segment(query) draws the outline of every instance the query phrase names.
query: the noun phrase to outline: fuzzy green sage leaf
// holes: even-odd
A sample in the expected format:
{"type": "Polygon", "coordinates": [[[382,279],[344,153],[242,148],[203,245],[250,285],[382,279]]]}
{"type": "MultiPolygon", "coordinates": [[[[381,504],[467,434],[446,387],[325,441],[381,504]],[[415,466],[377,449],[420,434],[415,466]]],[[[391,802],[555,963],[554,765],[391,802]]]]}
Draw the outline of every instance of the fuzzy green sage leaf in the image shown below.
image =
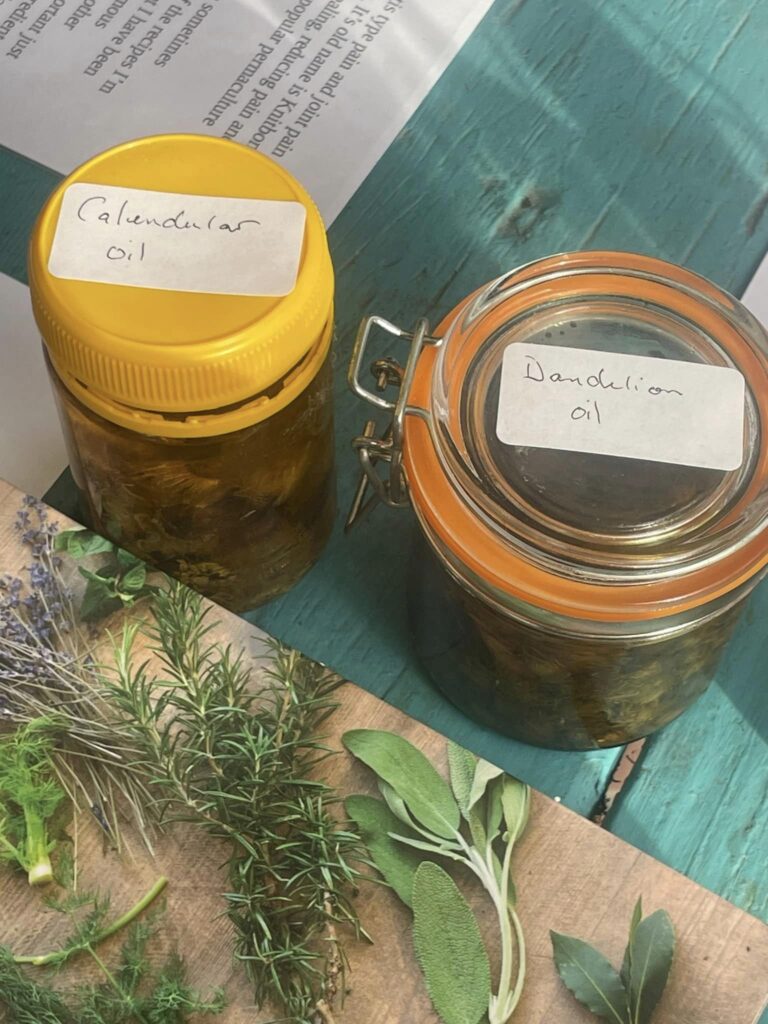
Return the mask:
{"type": "Polygon", "coordinates": [[[675,937],[671,919],[665,910],[658,910],[635,925],[630,936],[629,978],[629,994],[630,1024],[648,1024],[666,985],[673,959],[675,944],[675,937]]]}
{"type": "Polygon", "coordinates": [[[365,795],[357,795],[346,798],[345,807],[348,815],[357,825],[363,840],[378,870],[406,906],[411,907],[413,886],[416,871],[423,858],[421,854],[392,838],[390,832],[405,833],[409,832],[381,799],[365,795]]]}
{"type": "Polygon", "coordinates": [[[604,955],[587,943],[577,938],[551,932],[555,964],[562,981],[578,1000],[597,1016],[616,1024],[632,1024],[629,1015],[626,991],[617,972],[604,955]]]}
{"type": "Polygon", "coordinates": [[[490,965],[475,918],[462,894],[448,874],[433,862],[424,862],[417,870],[413,885],[414,946],[433,1005],[445,1024],[477,1024],[487,1011],[491,994],[490,965]]]}
{"type": "Polygon", "coordinates": [[[505,841],[515,842],[522,836],[528,820],[530,808],[530,788],[526,785],[513,777],[505,775],[502,781],[501,790],[501,799],[503,816],[506,828],[505,841]]]}
{"type": "Polygon", "coordinates": [[[476,766],[468,804],[469,809],[475,806],[483,797],[490,782],[503,774],[503,770],[487,761],[478,759],[476,766]]]}
{"type": "Polygon", "coordinates": [[[469,802],[478,758],[470,752],[457,744],[449,742],[447,746],[450,782],[452,790],[463,817],[468,820],[470,806],[469,802]]]}
{"type": "Polygon", "coordinates": [[[377,730],[359,729],[346,732],[343,737],[344,744],[350,752],[369,767],[395,790],[418,822],[437,835],[446,838],[453,838],[460,826],[460,810],[448,785],[424,755],[405,739],[393,733],[377,730]]]}

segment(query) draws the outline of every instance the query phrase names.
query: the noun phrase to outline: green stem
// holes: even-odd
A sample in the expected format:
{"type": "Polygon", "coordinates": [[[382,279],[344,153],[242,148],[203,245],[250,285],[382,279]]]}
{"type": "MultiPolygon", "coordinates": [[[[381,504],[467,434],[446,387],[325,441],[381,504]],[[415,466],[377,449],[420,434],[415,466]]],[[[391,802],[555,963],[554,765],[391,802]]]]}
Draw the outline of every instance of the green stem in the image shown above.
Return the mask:
{"type": "Polygon", "coordinates": [[[152,903],[168,884],[168,880],[165,876],[161,876],[147,893],[130,909],[124,914],[113,922],[87,943],[67,949],[54,951],[47,954],[15,956],[14,961],[20,964],[30,964],[36,966],[42,966],[66,960],[77,952],[87,949],[95,956],[90,947],[97,945],[113,935],[129,924],[137,917],[152,903]]]}
{"type": "Polygon", "coordinates": [[[509,1000],[509,996],[512,972],[513,950],[513,938],[508,906],[509,886],[509,875],[514,841],[510,841],[507,846],[502,868],[501,890],[496,903],[502,942],[502,961],[499,979],[498,996],[498,1003],[502,1013],[502,1019],[498,1024],[505,1024],[509,1014],[504,1014],[504,1007],[509,1000]]]}
{"type": "Polygon", "coordinates": [[[49,854],[49,846],[45,822],[40,815],[29,806],[24,806],[24,812],[26,835],[26,865],[28,872],[28,881],[31,886],[45,885],[50,883],[53,879],[53,872],[49,854]]]}

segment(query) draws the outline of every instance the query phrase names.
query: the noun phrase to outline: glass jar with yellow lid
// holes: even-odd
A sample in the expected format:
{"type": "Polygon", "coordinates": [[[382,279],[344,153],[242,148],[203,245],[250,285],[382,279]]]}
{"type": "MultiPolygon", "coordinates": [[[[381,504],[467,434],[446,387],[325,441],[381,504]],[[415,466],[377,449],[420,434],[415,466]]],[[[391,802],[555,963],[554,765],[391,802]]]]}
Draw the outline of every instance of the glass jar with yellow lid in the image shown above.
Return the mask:
{"type": "Polygon", "coordinates": [[[768,564],[768,336],[740,302],[701,277],[658,259],[615,251],[560,254],[503,275],[461,302],[432,333],[424,320],[410,333],[374,316],[361,325],[350,372],[351,388],[392,418],[379,437],[372,419],[356,442],[367,480],[388,505],[412,504],[420,528],[409,591],[410,623],[416,649],[436,685],[467,714],[518,739],[547,747],[584,749],[621,744],[651,733],[683,712],[712,681],[738,613],[768,564]],[[408,360],[379,359],[372,367],[380,392],[369,390],[361,376],[372,332],[383,330],[408,342],[408,360]],[[386,395],[389,384],[400,388],[396,398],[386,395]]]}
{"type": "Polygon", "coordinates": [[[308,194],[289,173],[267,158],[236,143],[192,134],[142,138],[97,155],[66,178],[49,198],[36,223],[28,258],[31,293],[67,441],[71,466],[88,523],[99,532],[232,610],[248,610],[284,592],[314,564],[330,532],[335,508],[331,350],[333,327],[333,271],[322,221],[308,194]],[[275,267],[287,261],[293,268],[276,276],[275,267]]]}

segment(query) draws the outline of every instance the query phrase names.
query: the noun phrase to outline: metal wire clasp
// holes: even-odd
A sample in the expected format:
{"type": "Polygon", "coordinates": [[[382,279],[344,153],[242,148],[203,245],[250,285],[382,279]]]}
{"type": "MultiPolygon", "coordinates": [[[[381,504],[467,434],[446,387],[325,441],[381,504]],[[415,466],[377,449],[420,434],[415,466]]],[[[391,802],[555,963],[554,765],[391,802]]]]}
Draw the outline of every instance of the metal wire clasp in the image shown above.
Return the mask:
{"type": "Polygon", "coordinates": [[[378,500],[391,507],[404,507],[408,505],[408,493],[402,465],[402,446],[404,419],[408,413],[424,415],[423,411],[407,405],[418,357],[424,345],[438,343],[440,339],[430,337],[427,319],[419,319],[410,333],[378,316],[371,316],[362,321],[356,337],[348,374],[348,383],[354,393],[375,407],[392,412],[392,418],[380,436],[376,437],[376,423],[373,419],[366,422],[362,434],[353,439],[352,445],[357,452],[363,471],[351,505],[345,526],[346,531],[378,500]],[[370,368],[376,382],[376,393],[363,386],[360,379],[370,335],[375,327],[411,344],[405,368],[392,357],[375,359],[370,368]],[[387,388],[396,385],[399,390],[394,402],[382,396],[387,388]],[[389,472],[382,476],[377,469],[378,462],[389,463],[389,472]],[[366,500],[369,487],[375,492],[366,500]]]}

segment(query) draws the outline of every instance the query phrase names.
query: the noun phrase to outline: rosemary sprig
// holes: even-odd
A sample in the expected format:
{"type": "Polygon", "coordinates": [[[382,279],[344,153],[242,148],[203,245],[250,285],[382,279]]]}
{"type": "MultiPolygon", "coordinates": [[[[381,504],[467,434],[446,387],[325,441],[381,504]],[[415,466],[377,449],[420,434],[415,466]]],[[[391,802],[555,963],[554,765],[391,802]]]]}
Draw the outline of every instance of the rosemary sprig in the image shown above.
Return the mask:
{"type": "Polygon", "coordinates": [[[119,807],[126,809],[151,849],[151,825],[144,810],[151,802],[145,776],[137,766],[137,750],[131,746],[132,735],[103,699],[101,679],[91,641],[80,623],[71,593],[64,579],[62,558],[54,550],[57,529],[44,505],[28,497],[17,515],[16,528],[32,559],[24,579],[6,575],[0,579],[0,721],[16,727],[54,716],[59,726],[51,759],[58,781],[77,808],[86,805],[119,847],[121,842],[119,807]]]}
{"type": "Polygon", "coordinates": [[[213,624],[198,595],[173,582],[167,590],[155,596],[150,641],[164,672],[155,676],[149,661],[138,662],[133,653],[138,625],[127,625],[115,650],[115,673],[104,680],[111,699],[131,732],[131,745],[141,751],[134,768],[151,775],[160,820],[193,822],[230,844],[227,912],[236,930],[236,957],[243,962],[253,985],[257,1004],[276,1003],[292,1021],[308,1024],[329,1016],[328,1007],[342,982],[346,959],[336,929],[342,924],[360,930],[351,901],[356,875],[350,863],[361,856],[357,834],[337,822],[328,810],[337,798],[313,773],[330,754],[316,734],[334,707],[335,677],[295,652],[275,644],[265,685],[257,686],[246,654],[210,639],[213,624]]]}

